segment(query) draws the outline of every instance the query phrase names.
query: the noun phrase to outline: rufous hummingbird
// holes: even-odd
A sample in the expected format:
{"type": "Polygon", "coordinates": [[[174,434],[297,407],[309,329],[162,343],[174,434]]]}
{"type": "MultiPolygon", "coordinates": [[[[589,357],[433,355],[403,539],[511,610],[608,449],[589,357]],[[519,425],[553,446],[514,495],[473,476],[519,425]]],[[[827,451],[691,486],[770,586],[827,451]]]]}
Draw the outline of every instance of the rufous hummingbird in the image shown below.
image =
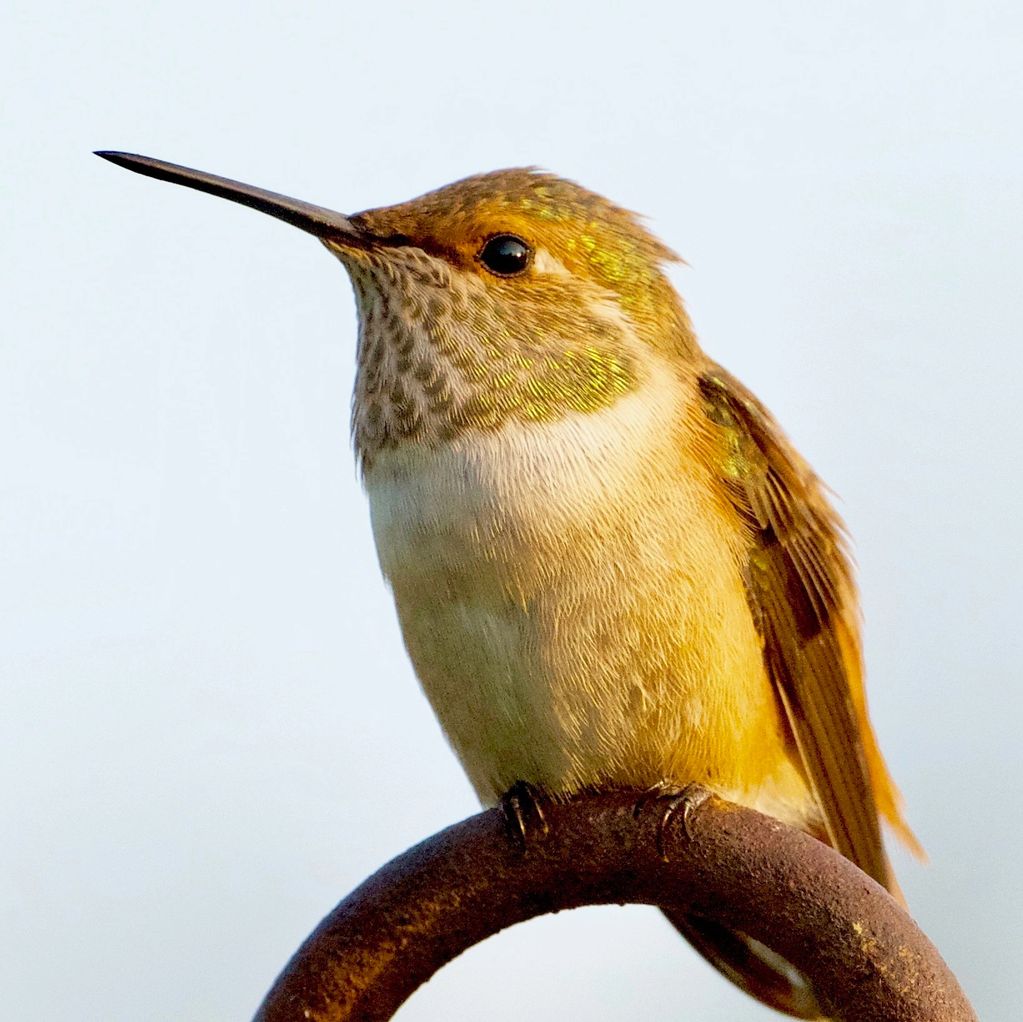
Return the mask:
{"type": "MultiPolygon", "coordinates": [[[[349,216],[216,176],[136,155],[99,152],[119,166],[246,204],[316,235],[349,271],[358,305],[359,333],[352,427],[381,568],[393,591],[406,648],[440,722],[484,805],[494,805],[517,783],[554,796],[600,786],[647,788],[696,782],[825,839],[888,889],[897,891],[880,836],[880,817],[915,848],[868,718],[863,681],[857,599],[842,525],[815,475],[755,396],[702,353],[682,303],[662,270],[675,257],[634,215],[567,180],[526,168],[473,176],[402,204],[349,216]]],[[[764,1001],[799,1018],[820,1014],[810,984],[764,946],[707,921],[671,916],[677,927],[730,979],[764,1001]]]]}

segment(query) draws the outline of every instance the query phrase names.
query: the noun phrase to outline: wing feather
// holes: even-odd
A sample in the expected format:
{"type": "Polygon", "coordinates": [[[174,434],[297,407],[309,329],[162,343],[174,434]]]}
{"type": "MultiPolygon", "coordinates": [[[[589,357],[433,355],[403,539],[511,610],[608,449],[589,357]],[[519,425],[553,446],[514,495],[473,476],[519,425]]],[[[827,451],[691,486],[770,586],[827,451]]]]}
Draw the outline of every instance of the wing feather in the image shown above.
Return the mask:
{"type": "Polygon", "coordinates": [[[856,594],[842,524],[810,468],[791,447],[766,409],[736,380],[719,367],[710,365],[699,381],[714,443],[731,504],[750,530],[750,546],[744,574],[751,611],[761,633],[766,667],[784,708],[806,772],[819,803],[831,843],[884,886],[895,887],[880,833],[879,811],[885,815],[908,844],[920,849],[901,817],[898,796],[879,751],[866,711],[856,594]]]}

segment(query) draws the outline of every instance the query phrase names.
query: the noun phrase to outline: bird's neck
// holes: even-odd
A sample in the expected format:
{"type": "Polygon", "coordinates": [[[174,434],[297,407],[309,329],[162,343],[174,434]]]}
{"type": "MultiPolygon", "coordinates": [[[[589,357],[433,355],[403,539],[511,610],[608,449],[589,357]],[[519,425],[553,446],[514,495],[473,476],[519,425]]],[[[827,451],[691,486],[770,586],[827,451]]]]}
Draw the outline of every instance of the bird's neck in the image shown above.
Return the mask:
{"type": "Polygon", "coordinates": [[[441,288],[404,277],[396,283],[381,268],[358,266],[351,269],[359,313],[360,329],[352,427],[357,456],[365,469],[384,451],[409,446],[436,448],[466,435],[490,436],[509,424],[538,425],[560,421],[569,415],[588,415],[610,407],[642,385],[644,348],[627,321],[612,305],[596,306],[587,320],[553,323],[548,330],[541,314],[515,332],[506,329],[502,318],[476,293],[455,283],[441,288]]]}

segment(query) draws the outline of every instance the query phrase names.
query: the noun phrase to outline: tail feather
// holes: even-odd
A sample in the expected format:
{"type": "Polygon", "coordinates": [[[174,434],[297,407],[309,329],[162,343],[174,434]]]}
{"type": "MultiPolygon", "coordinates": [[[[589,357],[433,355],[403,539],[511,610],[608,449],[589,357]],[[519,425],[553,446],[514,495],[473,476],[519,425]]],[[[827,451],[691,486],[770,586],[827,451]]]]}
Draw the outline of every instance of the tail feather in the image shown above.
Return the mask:
{"type": "Polygon", "coordinates": [[[814,992],[811,981],[785,959],[760,942],[707,919],[662,908],[666,917],[705,959],[734,984],[761,1002],[791,1017],[804,1020],[820,1020],[826,1018],[814,992]]]}

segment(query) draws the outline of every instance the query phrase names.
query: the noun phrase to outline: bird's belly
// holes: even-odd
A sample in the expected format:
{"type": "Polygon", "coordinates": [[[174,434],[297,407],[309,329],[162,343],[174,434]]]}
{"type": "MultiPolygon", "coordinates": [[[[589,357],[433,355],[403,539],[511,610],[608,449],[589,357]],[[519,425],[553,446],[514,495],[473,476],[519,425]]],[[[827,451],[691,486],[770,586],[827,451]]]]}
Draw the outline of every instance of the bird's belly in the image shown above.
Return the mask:
{"type": "Polygon", "coordinates": [[[602,434],[588,418],[549,426],[508,426],[499,433],[434,450],[403,449],[378,460],[366,478],[376,542],[383,570],[393,588],[404,639],[420,681],[481,800],[490,804],[519,779],[562,793],[590,785],[651,786],[663,781],[706,783],[732,797],[800,823],[808,795],[762,661],[761,646],[746,602],[739,565],[741,535],[716,502],[705,478],[679,455],[677,436],[661,449],[638,449],[612,420],[602,434]]]}

